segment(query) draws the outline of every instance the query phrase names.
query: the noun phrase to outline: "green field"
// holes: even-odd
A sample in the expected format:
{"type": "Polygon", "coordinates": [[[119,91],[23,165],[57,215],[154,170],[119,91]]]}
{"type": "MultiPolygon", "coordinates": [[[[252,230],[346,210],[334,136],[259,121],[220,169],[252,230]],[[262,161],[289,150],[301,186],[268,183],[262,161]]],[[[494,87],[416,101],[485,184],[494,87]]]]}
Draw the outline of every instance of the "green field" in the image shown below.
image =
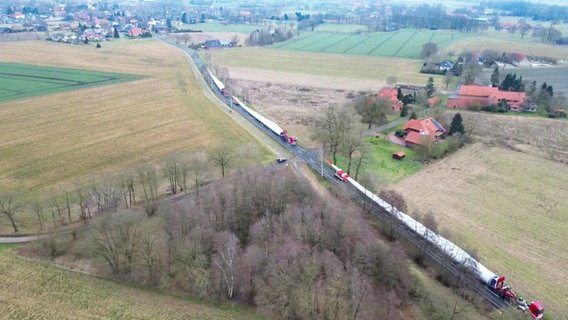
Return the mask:
{"type": "MultiPolygon", "coordinates": [[[[307,32],[298,37],[288,41],[275,44],[271,46],[273,48],[287,50],[294,50],[310,52],[348,54],[402,58],[419,59],[423,44],[430,42],[436,43],[440,50],[457,41],[471,37],[471,34],[448,31],[440,31],[409,29],[405,29],[400,31],[385,33],[357,34],[353,34],[333,32],[307,32]]],[[[326,30],[322,25],[318,30],[326,30]]]]}
{"type": "Polygon", "coordinates": [[[72,69],[67,69],[59,68],[0,62],[0,102],[32,97],[55,93],[64,91],[79,90],[96,86],[114,84],[138,79],[142,78],[140,76],[72,69]]]}

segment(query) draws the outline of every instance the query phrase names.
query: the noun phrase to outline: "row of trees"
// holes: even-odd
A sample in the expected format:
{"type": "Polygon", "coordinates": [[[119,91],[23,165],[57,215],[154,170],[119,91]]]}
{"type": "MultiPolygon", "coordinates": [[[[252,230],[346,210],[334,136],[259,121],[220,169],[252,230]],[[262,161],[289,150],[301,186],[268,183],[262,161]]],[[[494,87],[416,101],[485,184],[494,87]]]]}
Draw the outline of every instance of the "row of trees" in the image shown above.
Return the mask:
{"type": "Polygon", "coordinates": [[[270,45],[276,42],[280,42],[285,41],[290,39],[295,35],[290,31],[285,32],[278,29],[276,29],[272,32],[264,30],[257,30],[252,32],[246,40],[248,46],[263,46],[270,45]]]}
{"type": "Polygon", "coordinates": [[[207,153],[196,153],[189,156],[178,154],[167,154],[159,166],[149,165],[143,165],[107,180],[97,181],[84,185],[78,185],[71,189],[65,190],[62,194],[49,197],[29,197],[17,192],[9,191],[0,194],[0,214],[9,220],[14,232],[19,232],[19,215],[33,213],[36,217],[38,228],[42,231],[46,231],[51,224],[54,228],[71,224],[75,221],[82,221],[86,223],[95,215],[99,215],[108,212],[113,212],[122,207],[127,208],[135,206],[141,206],[147,215],[151,216],[155,214],[159,197],[165,193],[174,195],[181,192],[187,193],[190,189],[198,195],[206,183],[215,177],[213,168],[218,168],[221,177],[225,177],[229,169],[238,166],[240,159],[246,158],[241,155],[246,150],[250,157],[257,157],[255,146],[245,145],[239,149],[229,146],[222,146],[207,153]]]}

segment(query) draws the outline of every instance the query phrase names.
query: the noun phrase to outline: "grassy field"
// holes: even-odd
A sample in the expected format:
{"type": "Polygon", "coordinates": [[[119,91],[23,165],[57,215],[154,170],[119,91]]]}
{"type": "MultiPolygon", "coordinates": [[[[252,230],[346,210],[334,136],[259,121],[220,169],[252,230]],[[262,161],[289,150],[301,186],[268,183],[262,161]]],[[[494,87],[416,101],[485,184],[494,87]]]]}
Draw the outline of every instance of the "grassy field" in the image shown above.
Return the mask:
{"type": "Polygon", "coordinates": [[[239,307],[214,307],[199,302],[130,285],[115,282],[76,272],[61,269],[53,266],[27,261],[7,251],[8,246],[0,245],[0,279],[0,319],[160,319],[262,319],[253,312],[239,307]]]}
{"type": "Polygon", "coordinates": [[[295,50],[311,52],[349,54],[375,56],[391,57],[415,59],[419,59],[423,44],[430,42],[436,43],[440,50],[449,45],[457,41],[471,37],[471,34],[448,31],[437,31],[427,30],[405,29],[399,31],[386,33],[374,33],[362,35],[356,34],[349,34],[334,32],[319,32],[325,29],[318,28],[318,32],[310,32],[304,33],[300,36],[291,40],[273,45],[270,47],[286,50],[295,50]]]}
{"type": "Polygon", "coordinates": [[[0,102],[13,100],[67,91],[84,89],[95,86],[115,84],[122,82],[140,79],[140,76],[133,76],[120,74],[99,72],[71,69],[67,69],[8,63],[0,63],[0,102]]]}
{"type": "MultiPolygon", "coordinates": [[[[415,158],[415,154],[414,150],[410,149],[394,144],[383,138],[368,137],[365,140],[371,150],[371,156],[369,160],[369,164],[364,165],[360,174],[360,177],[370,173],[381,178],[381,183],[385,185],[392,185],[418,172],[424,167],[420,162],[410,161],[410,158],[415,158]],[[406,159],[402,161],[396,160],[392,158],[392,153],[402,151],[406,154],[406,159]]],[[[345,170],[347,169],[347,160],[343,158],[339,159],[337,165],[345,170]]],[[[353,166],[351,174],[355,174],[353,166]]]]}
{"type": "MultiPolygon", "coordinates": [[[[291,77],[300,78],[302,74],[321,76],[334,78],[374,79],[384,83],[389,76],[396,76],[399,83],[425,85],[428,79],[428,75],[418,73],[421,64],[421,60],[412,60],[395,58],[337,54],[332,54],[253,47],[211,51],[213,63],[226,66],[233,67],[285,72],[291,77]]],[[[440,87],[442,81],[440,76],[440,87]]]]}
{"type": "MultiPolygon", "coordinates": [[[[172,152],[185,153],[208,150],[222,144],[241,145],[245,143],[256,143],[255,139],[225,113],[208,100],[188,66],[186,56],[176,49],[156,41],[124,41],[98,49],[42,42],[28,42],[6,43],[0,53],[0,61],[88,70],[107,71],[144,76],[143,80],[98,87],[0,103],[0,182],[3,187],[31,190],[51,190],[89,181],[94,178],[113,174],[139,163],[158,162],[164,155],[172,152]]],[[[266,159],[269,151],[262,149],[259,159],[249,159],[254,162],[266,159]]]]}
{"type": "Polygon", "coordinates": [[[409,210],[433,211],[442,231],[462,247],[476,250],[481,262],[495,273],[505,275],[516,291],[528,299],[541,299],[551,314],[560,319],[568,312],[568,280],[565,267],[568,261],[567,239],[564,235],[568,227],[568,220],[564,214],[568,209],[568,202],[564,196],[568,187],[568,167],[564,164],[502,147],[493,147],[482,144],[473,144],[396,185],[395,189],[403,194],[409,203],[409,210]]]}

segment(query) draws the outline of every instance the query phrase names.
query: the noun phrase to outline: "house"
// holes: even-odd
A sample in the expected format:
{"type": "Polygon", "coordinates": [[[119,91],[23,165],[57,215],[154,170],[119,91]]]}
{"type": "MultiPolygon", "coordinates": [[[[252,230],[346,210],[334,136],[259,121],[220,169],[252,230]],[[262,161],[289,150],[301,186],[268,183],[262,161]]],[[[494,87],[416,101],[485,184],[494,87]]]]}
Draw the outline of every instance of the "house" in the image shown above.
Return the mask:
{"type": "Polygon", "coordinates": [[[443,71],[452,70],[454,68],[454,64],[452,62],[448,61],[443,61],[443,62],[439,64],[438,68],[443,71]]]}
{"type": "Polygon", "coordinates": [[[440,104],[441,102],[441,98],[438,96],[433,96],[427,100],[428,104],[429,107],[432,108],[440,104]]]}
{"type": "Polygon", "coordinates": [[[458,108],[465,109],[471,106],[476,105],[483,107],[500,104],[505,99],[511,111],[522,111],[528,105],[528,101],[525,92],[520,92],[502,91],[495,87],[491,87],[471,85],[460,85],[457,89],[456,93],[448,97],[447,108],[458,108]]]}
{"type": "Polygon", "coordinates": [[[142,33],[142,29],[140,28],[130,28],[128,31],[127,35],[132,38],[139,37],[142,33]]]}
{"type": "Polygon", "coordinates": [[[377,98],[381,98],[387,100],[391,109],[399,112],[402,110],[402,106],[403,106],[402,102],[398,100],[398,92],[397,88],[393,88],[383,87],[377,94],[377,98]]]}
{"type": "Polygon", "coordinates": [[[427,145],[438,140],[446,131],[443,127],[438,121],[431,117],[422,120],[412,119],[407,122],[402,129],[406,132],[405,140],[406,146],[411,148],[420,145],[427,145]]]}
{"type": "Polygon", "coordinates": [[[220,41],[221,40],[215,39],[211,40],[206,40],[204,43],[204,48],[208,49],[221,48],[222,48],[222,45],[220,41]]]}

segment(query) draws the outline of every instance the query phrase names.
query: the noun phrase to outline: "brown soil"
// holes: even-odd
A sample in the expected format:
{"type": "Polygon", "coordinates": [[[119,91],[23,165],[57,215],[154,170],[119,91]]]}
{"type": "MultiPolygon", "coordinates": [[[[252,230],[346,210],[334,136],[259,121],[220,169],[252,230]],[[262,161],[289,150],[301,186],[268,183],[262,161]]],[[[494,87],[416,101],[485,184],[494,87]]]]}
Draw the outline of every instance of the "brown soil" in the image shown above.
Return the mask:
{"type": "Polygon", "coordinates": [[[274,120],[283,128],[289,131],[293,136],[300,136],[302,145],[310,145],[313,141],[311,139],[316,120],[321,113],[330,108],[334,107],[338,108],[353,102],[355,98],[364,93],[352,90],[336,89],[307,86],[301,84],[271,83],[262,81],[244,80],[239,79],[234,86],[236,94],[245,98],[246,102],[251,104],[254,108],[270,119],[274,120]]]}

